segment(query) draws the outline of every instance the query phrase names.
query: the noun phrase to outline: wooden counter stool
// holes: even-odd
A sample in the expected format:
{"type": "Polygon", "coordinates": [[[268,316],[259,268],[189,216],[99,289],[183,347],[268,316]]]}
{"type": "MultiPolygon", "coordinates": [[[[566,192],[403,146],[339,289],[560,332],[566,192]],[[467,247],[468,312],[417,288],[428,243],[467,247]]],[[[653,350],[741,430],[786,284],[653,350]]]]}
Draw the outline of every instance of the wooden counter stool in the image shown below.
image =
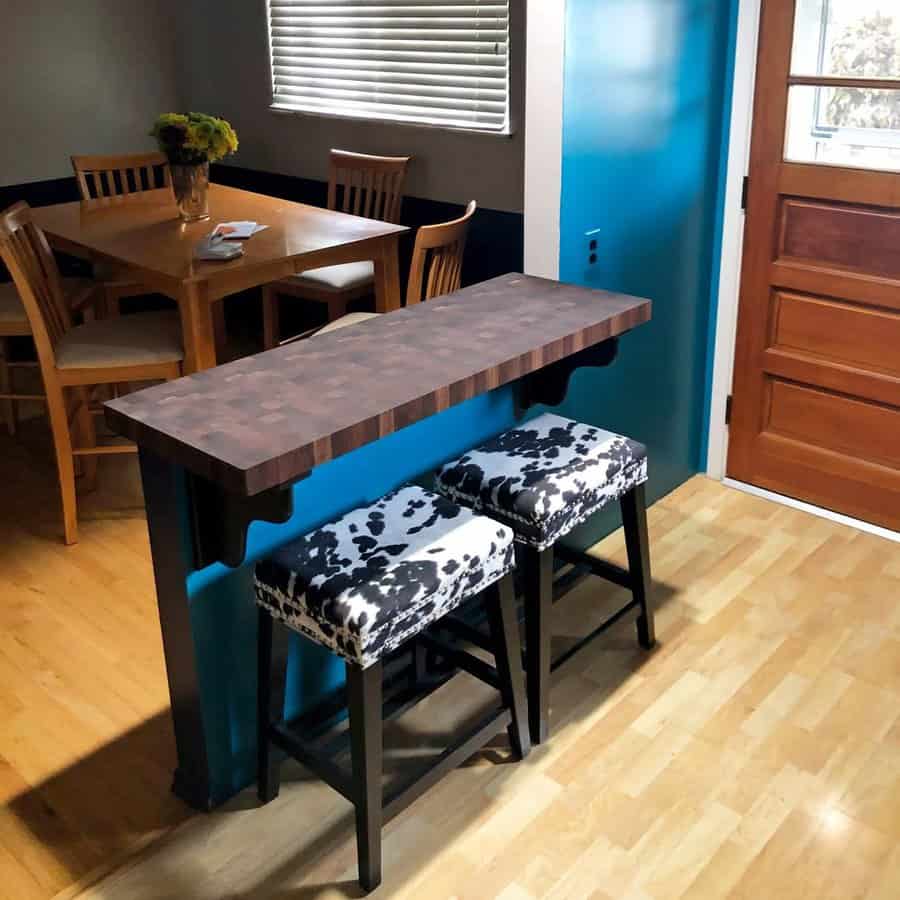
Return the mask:
{"type": "Polygon", "coordinates": [[[452,500],[510,525],[521,548],[524,585],[527,679],[531,741],[538,744],[548,737],[550,672],[630,611],[638,609],[637,628],[640,645],[649,650],[655,643],[653,613],[650,601],[650,568],[644,487],[647,476],[646,449],[634,440],[548,413],[496,437],[443,467],[436,478],[437,490],[452,500]],[[559,658],[551,661],[551,620],[553,585],[554,549],[560,560],[589,567],[592,573],[631,590],[631,601],[559,658]],[[629,566],[627,570],[588,555],[566,549],[557,542],[608,503],[618,499],[621,506],[629,566]]]}
{"type": "MultiPolygon", "coordinates": [[[[513,533],[503,525],[459,507],[440,496],[411,485],[396,490],[370,506],[361,507],[291,543],[256,565],[256,598],[259,605],[258,792],[264,804],[279,794],[279,771],[270,745],[275,744],[312,770],[355,805],[360,884],[372,891],[381,881],[381,832],[383,823],[411,803],[442,776],[483,747],[497,733],[507,727],[514,750],[522,757],[530,750],[525,719],[526,698],[511,572],[514,566],[513,533]],[[423,772],[397,789],[382,789],[382,662],[387,655],[410,642],[430,624],[479,594],[483,598],[490,623],[496,674],[489,682],[499,687],[503,703],[423,772]],[[346,660],[351,769],[350,773],[282,721],[285,659],[273,666],[273,617],[346,660]]],[[[471,675],[491,667],[472,656],[471,675]]]]}

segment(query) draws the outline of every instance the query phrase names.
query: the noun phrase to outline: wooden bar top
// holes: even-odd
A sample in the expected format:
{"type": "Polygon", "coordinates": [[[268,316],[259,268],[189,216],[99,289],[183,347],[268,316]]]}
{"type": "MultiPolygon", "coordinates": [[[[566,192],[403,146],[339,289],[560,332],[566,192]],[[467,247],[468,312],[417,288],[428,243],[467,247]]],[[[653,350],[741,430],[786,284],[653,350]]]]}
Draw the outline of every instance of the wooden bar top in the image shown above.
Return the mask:
{"type": "Polygon", "coordinates": [[[106,417],[110,427],[148,449],[237,495],[248,496],[297,480],[314,467],[458,403],[508,383],[650,320],[651,301],[518,274],[508,274],[436,299],[119,398],[106,404],[106,417]]]}

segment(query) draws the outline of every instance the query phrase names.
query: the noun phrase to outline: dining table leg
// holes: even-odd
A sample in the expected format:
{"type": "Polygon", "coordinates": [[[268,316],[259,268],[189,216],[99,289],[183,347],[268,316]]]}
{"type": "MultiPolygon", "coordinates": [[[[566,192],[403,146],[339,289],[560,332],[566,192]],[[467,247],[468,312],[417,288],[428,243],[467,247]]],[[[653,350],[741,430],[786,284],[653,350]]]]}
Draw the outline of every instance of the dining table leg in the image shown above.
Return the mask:
{"type": "Polygon", "coordinates": [[[225,314],[224,299],[221,299],[211,304],[211,310],[213,321],[214,345],[217,363],[227,361],[228,357],[227,348],[227,331],[225,314]]]}
{"type": "Polygon", "coordinates": [[[197,283],[188,283],[184,287],[178,302],[180,312],[185,355],[184,366],[185,375],[214,367],[217,361],[216,352],[216,331],[214,323],[212,306],[207,299],[204,285],[197,283]]]}
{"type": "Polygon", "coordinates": [[[375,275],[375,302],[376,312],[384,313],[401,308],[401,299],[399,269],[399,240],[397,235],[390,235],[381,239],[379,251],[374,261],[375,275]]]}

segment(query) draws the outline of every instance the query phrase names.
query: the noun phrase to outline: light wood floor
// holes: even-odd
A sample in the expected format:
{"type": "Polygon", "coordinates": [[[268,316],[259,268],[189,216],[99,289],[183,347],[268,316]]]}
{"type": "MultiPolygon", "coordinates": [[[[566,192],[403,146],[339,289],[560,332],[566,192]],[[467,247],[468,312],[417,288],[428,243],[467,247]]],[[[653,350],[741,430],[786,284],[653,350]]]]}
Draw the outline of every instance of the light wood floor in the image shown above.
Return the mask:
{"type": "MultiPolygon", "coordinates": [[[[759,500],[698,477],[650,510],[652,553],[658,596],[658,649],[649,656],[636,648],[631,625],[624,624],[558,672],[552,693],[554,736],[521,764],[510,764],[501,742],[447,779],[387,827],[384,884],[374,897],[634,900],[810,898],[897,900],[900,884],[900,546],[759,500]]],[[[121,487],[92,499],[84,519],[82,544],[68,551],[51,540],[56,512],[29,456],[12,460],[6,443],[0,445],[1,496],[0,769],[5,808],[0,818],[0,895],[30,900],[54,895],[127,900],[218,900],[357,896],[351,807],[296,767],[286,767],[282,796],[261,810],[248,790],[221,812],[184,819],[184,809],[166,793],[172,758],[161,656],[138,492],[129,463],[103,480],[121,487]],[[172,829],[105,879],[81,891],[69,886],[167,829],[172,829]]],[[[461,678],[436,695],[393,733],[397,756],[414,756],[476,693],[461,678]]],[[[579,587],[559,609],[559,649],[622,596],[593,580],[579,587]]],[[[598,549],[622,561],[621,539],[615,534],[598,549]]]]}

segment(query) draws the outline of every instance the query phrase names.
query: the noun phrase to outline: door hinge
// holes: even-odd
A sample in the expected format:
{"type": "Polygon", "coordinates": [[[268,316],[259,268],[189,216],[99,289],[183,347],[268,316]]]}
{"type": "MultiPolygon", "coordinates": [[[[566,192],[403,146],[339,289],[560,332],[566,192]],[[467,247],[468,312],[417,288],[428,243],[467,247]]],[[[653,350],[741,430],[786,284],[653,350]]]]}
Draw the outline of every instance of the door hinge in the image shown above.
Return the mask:
{"type": "Polygon", "coordinates": [[[728,395],[726,399],[725,412],[725,424],[730,426],[732,415],[733,399],[733,395],[728,395]]]}
{"type": "Polygon", "coordinates": [[[749,175],[745,175],[743,178],[741,200],[741,210],[746,211],[748,202],[749,182],[749,175]]]}

